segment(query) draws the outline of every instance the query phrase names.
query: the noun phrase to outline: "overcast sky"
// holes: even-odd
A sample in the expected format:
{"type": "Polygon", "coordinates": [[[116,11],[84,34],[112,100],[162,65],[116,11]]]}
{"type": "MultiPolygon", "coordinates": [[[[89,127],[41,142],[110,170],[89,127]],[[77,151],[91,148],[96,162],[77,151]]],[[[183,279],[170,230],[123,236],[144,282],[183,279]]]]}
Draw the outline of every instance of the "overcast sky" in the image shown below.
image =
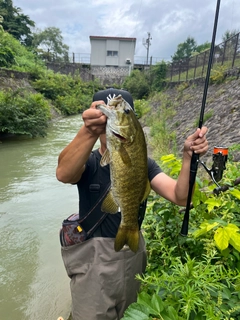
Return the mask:
{"type": "MultiPolygon", "coordinates": [[[[185,41],[189,35],[193,37],[199,45],[207,41],[211,42],[217,0],[102,0],[13,0],[13,5],[22,9],[23,13],[28,15],[35,23],[37,28],[42,30],[48,27],[56,27],[60,29],[64,38],[64,43],[68,45],[70,52],[81,53],[90,53],[91,50],[89,36],[111,36],[132,37],[137,38],[135,56],[147,56],[147,50],[142,41],[148,37],[149,31],[152,39],[148,55],[160,59],[171,59],[171,57],[176,51],[178,44],[185,41]]],[[[216,41],[216,45],[220,43],[226,30],[240,30],[240,0],[221,0],[216,41]]]]}

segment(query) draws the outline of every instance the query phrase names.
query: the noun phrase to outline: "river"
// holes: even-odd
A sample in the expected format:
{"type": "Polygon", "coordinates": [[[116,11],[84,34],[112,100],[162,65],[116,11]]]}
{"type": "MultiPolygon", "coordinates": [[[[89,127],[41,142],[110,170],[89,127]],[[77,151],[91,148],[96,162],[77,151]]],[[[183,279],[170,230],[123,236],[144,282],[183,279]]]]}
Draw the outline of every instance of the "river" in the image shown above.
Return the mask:
{"type": "Polygon", "coordinates": [[[81,115],[62,119],[54,122],[48,130],[48,135],[44,138],[3,140],[0,144],[0,229],[1,235],[0,258],[0,320],[56,320],[60,316],[67,320],[70,310],[71,302],[69,286],[69,281],[62,262],[58,235],[62,220],[78,210],[78,196],[76,186],[62,184],[55,178],[55,171],[57,164],[57,159],[60,152],[71,140],[75,135],[82,123],[81,115]]]}

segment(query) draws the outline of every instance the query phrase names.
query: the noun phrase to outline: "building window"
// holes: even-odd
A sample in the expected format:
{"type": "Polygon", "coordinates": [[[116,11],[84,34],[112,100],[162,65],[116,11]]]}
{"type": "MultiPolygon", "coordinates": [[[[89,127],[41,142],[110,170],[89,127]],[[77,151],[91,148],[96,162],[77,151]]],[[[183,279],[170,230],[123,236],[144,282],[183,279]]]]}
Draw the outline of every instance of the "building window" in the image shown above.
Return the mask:
{"type": "Polygon", "coordinates": [[[107,56],[111,56],[116,57],[118,56],[118,51],[114,51],[108,50],[107,52],[107,56]]]}

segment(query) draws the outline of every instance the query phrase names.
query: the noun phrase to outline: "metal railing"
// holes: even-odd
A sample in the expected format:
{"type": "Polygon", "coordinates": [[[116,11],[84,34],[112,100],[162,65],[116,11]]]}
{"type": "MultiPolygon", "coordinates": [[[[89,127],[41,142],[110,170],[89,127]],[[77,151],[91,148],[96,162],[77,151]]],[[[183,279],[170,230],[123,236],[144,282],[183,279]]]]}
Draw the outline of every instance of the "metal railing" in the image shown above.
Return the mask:
{"type": "MultiPolygon", "coordinates": [[[[68,56],[68,62],[71,63],[81,63],[90,64],[91,53],[69,53],[68,56]]],[[[153,65],[163,60],[165,58],[151,57],[150,57],[148,62],[147,64],[146,57],[140,56],[134,56],[134,64],[147,65],[153,65]]]]}
{"type": "Polygon", "coordinates": [[[155,64],[164,60],[164,58],[154,57],[150,56],[148,63],[146,57],[140,56],[134,56],[134,64],[136,65],[140,64],[138,65],[155,65],[155,64]]]}
{"type": "MultiPolygon", "coordinates": [[[[210,49],[199,54],[192,56],[189,58],[170,63],[168,66],[168,71],[167,78],[171,81],[181,81],[194,79],[204,77],[206,73],[209,57],[210,49]]],[[[227,68],[240,67],[240,38],[239,33],[230,38],[226,41],[216,46],[214,50],[214,56],[212,68],[223,66],[227,68]]]]}
{"type": "Polygon", "coordinates": [[[90,57],[91,57],[90,53],[74,53],[70,54],[69,52],[68,58],[70,63],[75,63],[90,64],[90,57]]]}

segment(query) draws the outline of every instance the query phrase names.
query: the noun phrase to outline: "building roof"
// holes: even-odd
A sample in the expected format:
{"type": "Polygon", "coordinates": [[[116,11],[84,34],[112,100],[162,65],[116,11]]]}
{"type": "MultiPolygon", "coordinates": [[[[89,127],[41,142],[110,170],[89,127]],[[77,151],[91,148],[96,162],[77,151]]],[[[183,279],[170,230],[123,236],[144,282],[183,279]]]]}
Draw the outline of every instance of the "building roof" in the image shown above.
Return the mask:
{"type": "Polygon", "coordinates": [[[119,40],[132,41],[136,41],[136,38],[120,37],[104,36],[89,36],[90,40],[93,39],[98,39],[113,40],[119,40]]]}

